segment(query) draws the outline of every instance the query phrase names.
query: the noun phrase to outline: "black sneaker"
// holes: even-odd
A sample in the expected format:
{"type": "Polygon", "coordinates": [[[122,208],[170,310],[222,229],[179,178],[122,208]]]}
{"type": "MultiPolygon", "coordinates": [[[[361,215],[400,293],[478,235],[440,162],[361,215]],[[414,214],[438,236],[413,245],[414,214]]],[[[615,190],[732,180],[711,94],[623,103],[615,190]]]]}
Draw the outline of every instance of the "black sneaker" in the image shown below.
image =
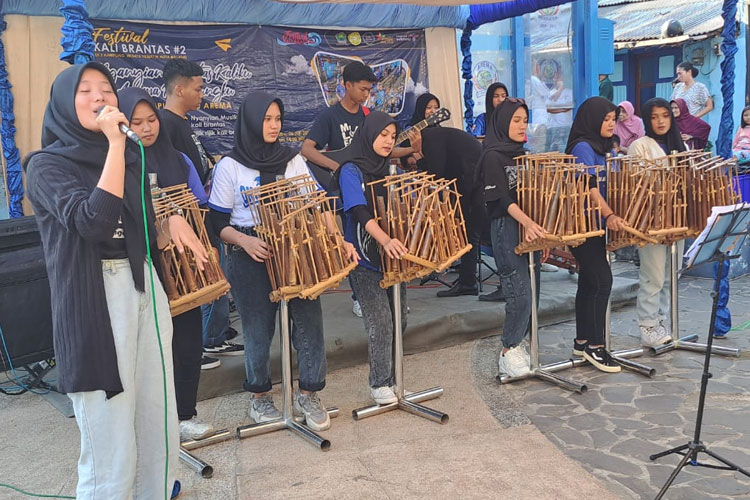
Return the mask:
{"type": "Polygon", "coordinates": [[[224,341],[221,345],[210,347],[204,347],[203,351],[207,354],[215,356],[220,356],[222,355],[227,356],[244,355],[244,346],[240,344],[224,341]]]}
{"type": "Polygon", "coordinates": [[[219,359],[213,358],[203,355],[201,361],[201,370],[206,370],[216,368],[220,366],[221,362],[219,359]]]}
{"type": "Polygon", "coordinates": [[[226,340],[231,340],[237,337],[239,333],[235,328],[229,327],[227,331],[226,338],[226,340]]]}
{"type": "Polygon", "coordinates": [[[437,292],[437,297],[454,297],[464,295],[478,295],[478,289],[476,285],[464,285],[458,282],[456,282],[450,289],[446,290],[442,290],[437,292]]]}
{"type": "Polygon", "coordinates": [[[584,355],[584,351],[588,343],[588,341],[587,341],[583,343],[578,343],[578,342],[574,340],[574,344],[572,352],[574,356],[576,356],[580,357],[584,355]]]}
{"type": "Polygon", "coordinates": [[[482,295],[479,295],[478,299],[479,301],[496,302],[500,302],[505,301],[505,297],[503,295],[501,287],[496,289],[496,290],[490,293],[482,295]]]}
{"type": "Polygon", "coordinates": [[[587,345],[583,353],[584,358],[596,368],[602,371],[610,373],[616,373],[621,371],[621,367],[613,360],[611,354],[602,347],[593,348],[587,345]]]}

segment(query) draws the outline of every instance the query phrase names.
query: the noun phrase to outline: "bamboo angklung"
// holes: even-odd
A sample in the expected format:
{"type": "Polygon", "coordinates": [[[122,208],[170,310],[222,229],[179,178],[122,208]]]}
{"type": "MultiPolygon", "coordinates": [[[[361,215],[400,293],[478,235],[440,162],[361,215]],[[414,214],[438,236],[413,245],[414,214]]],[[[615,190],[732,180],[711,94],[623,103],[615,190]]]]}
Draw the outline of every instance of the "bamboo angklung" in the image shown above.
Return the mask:
{"type": "Polygon", "coordinates": [[[328,289],[336,287],[356,267],[357,262],[351,261],[347,254],[344,239],[338,229],[333,233],[328,232],[323,213],[333,214],[335,198],[318,189],[318,183],[308,175],[293,177],[241,192],[247,201],[256,224],[255,229],[257,236],[267,244],[270,256],[265,262],[272,288],[270,299],[275,302],[282,300],[288,301],[294,298],[315,299],[328,289]]]}
{"type": "Polygon", "coordinates": [[[437,179],[434,175],[421,172],[411,172],[387,177],[369,184],[375,204],[375,218],[379,225],[389,236],[399,239],[409,251],[399,259],[391,259],[381,250],[383,279],[379,285],[384,288],[425,276],[433,272],[442,272],[472,248],[469,244],[455,180],[437,179]],[[387,200],[375,195],[378,184],[386,188],[387,200]]]}
{"type": "Polygon", "coordinates": [[[196,264],[195,257],[190,249],[185,247],[182,254],[171,241],[160,253],[159,258],[163,272],[165,290],[169,300],[171,316],[175,316],[199,306],[211,302],[226,293],[231,288],[221,269],[219,255],[210,243],[203,219],[205,211],[199,208],[198,201],[186,184],[182,184],[165,188],[152,188],[152,198],[158,227],[171,216],[181,214],[191,227],[208,253],[208,260],[204,265],[204,269],[200,270],[196,264]]]}
{"type": "Polygon", "coordinates": [[[667,245],[699,234],[705,226],[713,206],[737,203],[741,198],[733,188],[733,176],[736,172],[736,159],[725,160],[705,152],[689,151],[681,153],[674,153],[653,161],[631,156],[608,158],[608,201],[613,211],[621,216],[626,223],[622,231],[610,233],[607,249],[612,250],[631,245],[660,244],[667,245]]]}
{"type": "Polygon", "coordinates": [[[601,209],[593,206],[585,172],[590,168],[577,164],[575,156],[558,153],[527,154],[517,158],[517,194],[518,204],[521,210],[548,233],[545,237],[529,242],[525,241],[525,228],[519,227],[519,245],[514,249],[517,254],[566,246],[578,246],[588,238],[603,235],[604,231],[601,227],[601,209]]]}

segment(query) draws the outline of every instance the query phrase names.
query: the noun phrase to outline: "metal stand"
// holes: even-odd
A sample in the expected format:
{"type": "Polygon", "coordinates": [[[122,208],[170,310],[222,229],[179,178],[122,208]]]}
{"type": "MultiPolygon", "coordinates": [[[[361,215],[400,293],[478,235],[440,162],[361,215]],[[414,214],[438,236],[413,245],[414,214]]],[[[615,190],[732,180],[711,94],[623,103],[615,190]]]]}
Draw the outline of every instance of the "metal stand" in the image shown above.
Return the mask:
{"type": "MultiPolygon", "coordinates": [[[[293,416],[291,360],[290,351],[290,338],[288,304],[286,300],[281,300],[279,309],[280,321],[280,334],[282,370],[282,417],[273,421],[241,426],[237,428],[236,434],[239,439],[285,429],[289,430],[304,438],[323,451],[327,451],[330,447],[330,441],[322,437],[305,426],[295,421],[293,416]]],[[[332,419],[338,416],[339,411],[336,407],[327,409],[329,415],[332,419]]]]}
{"type": "MultiPolygon", "coordinates": [[[[698,335],[694,334],[679,338],[679,331],[678,302],[678,278],[680,263],[682,259],[677,250],[677,243],[672,243],[670,249],[670,318],[672,342],[650,349],[654,355],[659,355],[676,349],[687,350],[697,352],[706,352],[708,348],[708,344],[693,342],[698,339],[698,335]]],[[[713,346],[712,353],[726,356],[739,357],[741,353],[740,348],[733,348],[722,346],[713,346]]]]}
{"type": "Polygon", "coordinates": [[[392,287],[394,312],[394,348],[393,357],[395,381],[395,393],[398,398],[397,402],[384,405],[374,405],[353,410],[352,415],[355,420],[359,420],[393,410],[399,409],[442,424],[448,423],[449,415],[418,404],[419,402],[436,398],[442,395],[443,391],[441,387],[436,387],[415,393],[405,394],[403,379],[403,350],[401,304],[401,284],[397,284],[392,287]]]}
{"type": "Polygon", "coordinates": [[[207,446],[232,439],[236,435],[227,429],[222,429],[215,432],[212,436],[199,440],[190,440],[181,442],[179,457],[183,462],[195,471],[201,474],[202,478],[210,478],[213,474],[213,467],[190,453],[190,451],[207,446]]]}
{"type": "MultiPolygon", "coordinates": [[[[713,294],[713,305],[707,345],[704,349],[705,353],[704,368],[701,380],[701,386],[693,440],[686,444],[649,456],[651,461],[672,454],[679,454],[683,457],[655,498],[655,500],[661,500],[679,473],[686,464],[717,469],[737,471],[746,476],[750,477],[750,472],[709,450],[700,439],[708,380],[713,376],[709,371],[715,325],[721,273],[716,276],[713,294]],[[701,451],[724,465],[720,466],[697,462],[698,455],[701,451]]],[[[717,259],[720,265],[731,257],[721,253],[717,259]]]]}
{"type": "Polygon", "coordinates": [[[561,370],[584,364],[585,360],[575,360],[571,359],[543,366],[539,366],[539,349],[537,303],[537,288],[535,268],[534,252],[529,252],[530,293],[531,297],[531,311],[529,335],[530,353],[530,373],[520,377],[512,377],[506,374],[498,374],[496,380],[502,384],[533,377],[555,384],[565,389],[581,393],[586,392],[588,388],[585,383],[562,377],[553,373],[561,370]]]}

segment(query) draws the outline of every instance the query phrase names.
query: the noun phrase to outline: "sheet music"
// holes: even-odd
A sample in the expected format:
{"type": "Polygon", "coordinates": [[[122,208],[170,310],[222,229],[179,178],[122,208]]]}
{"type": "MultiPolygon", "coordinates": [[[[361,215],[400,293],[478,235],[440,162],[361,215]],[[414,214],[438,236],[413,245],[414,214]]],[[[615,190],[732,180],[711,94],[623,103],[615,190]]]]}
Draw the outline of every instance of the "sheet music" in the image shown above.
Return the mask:
{"type": "MultiPolygon", "coordinates": [[[[713,207],[705,228],[695,240],[685,254],[688,259],[688,268],[692,265],[697,255],[708,235],[713,230],[720,216],[737,210],[750,208],[750,203],[739,203],[734,205],[720,206],[713,207]]],[[[733,248],[734,242],[733,240],[729,245],[724,244],[727,248],[721,249],[724,251],[733,248]]],[[[723,218],[727,220],[724,223],[728,225],[730,222],[729,218],[723,218]]],[[[750,220],[750,215],[746,215],[745,218],[750,220]]],[[[735,240],[743,237],[737,236],[735,240]]]]}

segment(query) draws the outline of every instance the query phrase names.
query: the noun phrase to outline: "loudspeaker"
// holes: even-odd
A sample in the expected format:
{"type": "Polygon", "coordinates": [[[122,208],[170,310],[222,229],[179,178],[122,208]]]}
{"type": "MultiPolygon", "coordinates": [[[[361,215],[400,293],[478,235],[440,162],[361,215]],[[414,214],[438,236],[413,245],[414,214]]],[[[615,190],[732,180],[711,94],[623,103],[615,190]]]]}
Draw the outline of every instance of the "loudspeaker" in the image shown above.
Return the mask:
{"type": "MultiPolygon", "coordinates": [[[[52,319],[49,284],[40,237],[34,216],[0,221],[0,324],[7,349],[14,367],[30,364],[53,357],[52,319]]],[[[9,370],[4,349],[1,344],[0,370],[9,370]]]]}

